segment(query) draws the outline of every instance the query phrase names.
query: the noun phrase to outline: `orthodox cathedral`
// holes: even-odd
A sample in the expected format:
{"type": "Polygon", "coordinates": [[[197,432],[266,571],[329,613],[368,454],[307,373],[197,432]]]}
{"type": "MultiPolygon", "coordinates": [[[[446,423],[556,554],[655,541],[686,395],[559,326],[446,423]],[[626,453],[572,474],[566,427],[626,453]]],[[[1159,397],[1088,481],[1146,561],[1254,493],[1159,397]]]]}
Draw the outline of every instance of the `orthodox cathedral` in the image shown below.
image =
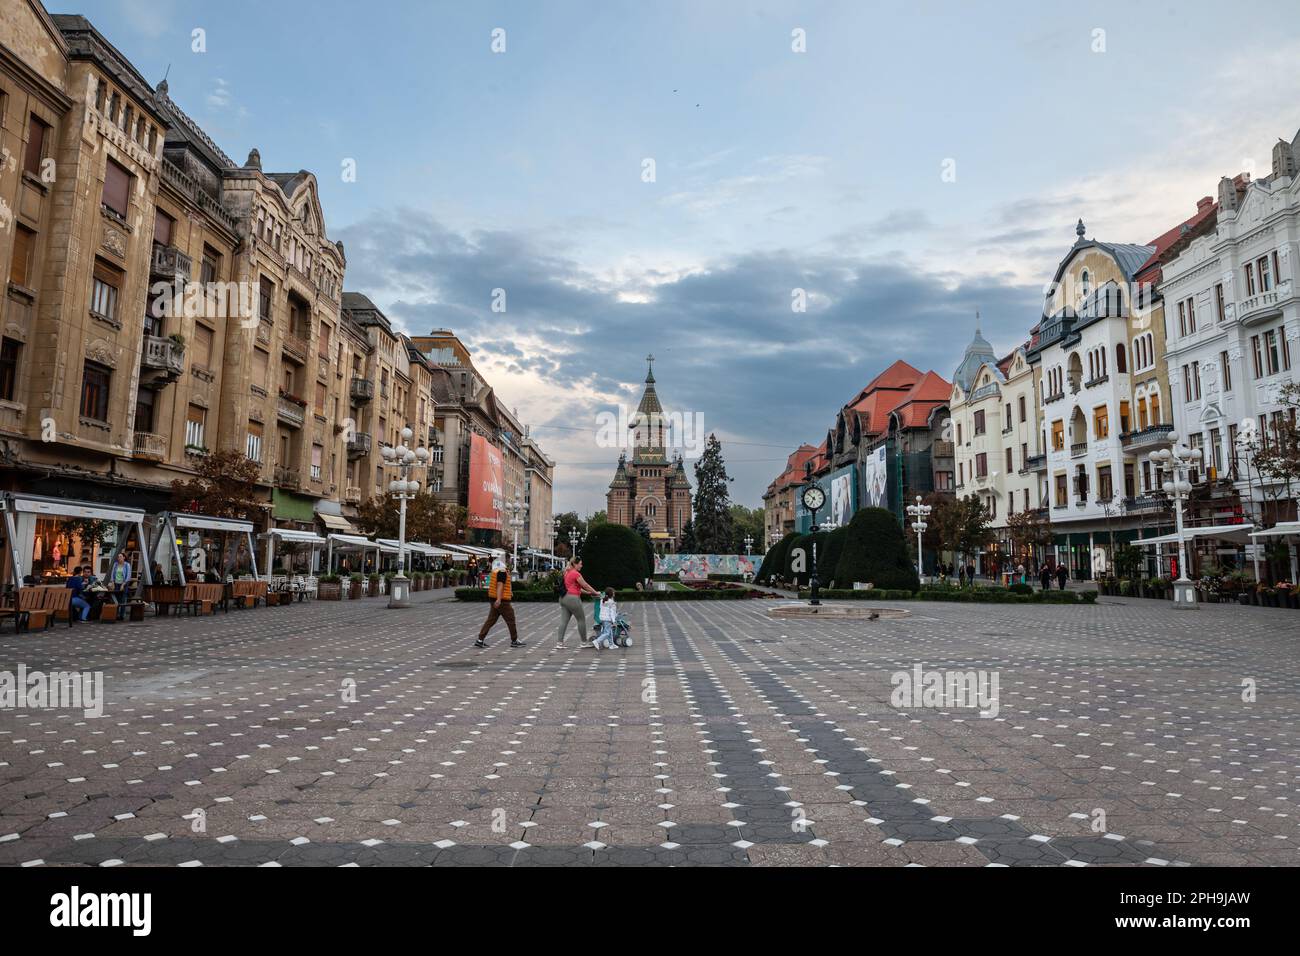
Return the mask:
{"type": "Polygon", "coordinates": [[[626,453],[621,455],[607,497],[607,513],[609,521],[633,527],[641,519],[649,528],[652,542],[657,553],[675,553],[680,543],[683,527],[692,519],[691,488],[680,452],[669,461],[665,446],[665,413],[657,395],[653,373],[653,356],[649,356],[644,392],[630,426],[634,430],[632,456],[629,462],[626,453]]]}

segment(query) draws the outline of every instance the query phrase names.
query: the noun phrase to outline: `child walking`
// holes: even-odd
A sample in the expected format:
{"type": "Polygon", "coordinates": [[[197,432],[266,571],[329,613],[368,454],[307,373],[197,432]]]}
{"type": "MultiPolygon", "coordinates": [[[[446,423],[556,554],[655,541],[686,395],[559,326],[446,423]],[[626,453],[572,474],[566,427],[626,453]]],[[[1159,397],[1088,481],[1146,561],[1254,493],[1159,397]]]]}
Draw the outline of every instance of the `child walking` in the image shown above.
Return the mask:
{"type": "Polygon", "coordinates": [[[598,650],[611,649],[615,646],[615,634],[617,626],[618,610],[615,598],[615,590],[611,587],[606,587],[599,606],[600,622],[600,632],[593,646],[598,650]]]}

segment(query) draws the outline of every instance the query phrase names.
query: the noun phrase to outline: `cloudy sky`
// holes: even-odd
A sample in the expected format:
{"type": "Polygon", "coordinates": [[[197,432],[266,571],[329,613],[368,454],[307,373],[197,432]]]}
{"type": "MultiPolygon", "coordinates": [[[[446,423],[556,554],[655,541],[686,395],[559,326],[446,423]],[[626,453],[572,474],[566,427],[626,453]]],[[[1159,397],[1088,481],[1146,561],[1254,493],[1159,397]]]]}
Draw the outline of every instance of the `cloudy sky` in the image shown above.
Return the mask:
{"type": "Polygon", "coordinates": [[[239,162],[256,145],[268,171],[310,169],[318,175],[330,234],[348,248],[347,288],[365,292],[411,334],[449,326],[471,346],[476,362],[557,461],[556,510],[600,509],[617,453],[596,442],[601,413],[636,401],[650,351],[664,404],[698,417],[723,440],[737,499],[753,506],[794,445],[821,440],[839,407],[896,357],[949,376],[971,334],[976,309],[995,348],[1009,351],[1038,318],[1041,290],[1083,218],[1093,238],[1144,243],[1189,216],[1225,173],[1268,174],[1271,144],[1300,128],[1300,21],[1290,0],[1255,2],[1236,20],[1220,2],[999,3],[995,13],[964,3],[563,0],[519,2],[355,2],[87,0],[51,12],[83,12],[154,82],[168,69],[171,94],[239,162]],[[807,312],[792,311],[792,290],[806,289],[807,312]],[[505,289],[506,312],[492,312],[493,289],[505,289]]]}

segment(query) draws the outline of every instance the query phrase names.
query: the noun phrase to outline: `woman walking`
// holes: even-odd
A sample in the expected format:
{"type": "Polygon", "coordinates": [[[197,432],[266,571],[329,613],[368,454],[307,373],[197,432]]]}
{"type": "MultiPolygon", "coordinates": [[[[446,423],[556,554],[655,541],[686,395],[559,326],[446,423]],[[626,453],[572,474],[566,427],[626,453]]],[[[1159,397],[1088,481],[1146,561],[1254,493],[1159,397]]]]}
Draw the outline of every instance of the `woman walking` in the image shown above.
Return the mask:
{"type": "Polygon", "coordinates": [[[569,619],[577,618],[581,647],[591,647],[587,637],[587,629],[581,597],[583,593],[595,595],[599,593],[587,583],[581,574],[582,558],[572,557],[563,576],[563,593],[559,600],[561,617],[557,634],[557,647],[563,647],[569,619]]]}

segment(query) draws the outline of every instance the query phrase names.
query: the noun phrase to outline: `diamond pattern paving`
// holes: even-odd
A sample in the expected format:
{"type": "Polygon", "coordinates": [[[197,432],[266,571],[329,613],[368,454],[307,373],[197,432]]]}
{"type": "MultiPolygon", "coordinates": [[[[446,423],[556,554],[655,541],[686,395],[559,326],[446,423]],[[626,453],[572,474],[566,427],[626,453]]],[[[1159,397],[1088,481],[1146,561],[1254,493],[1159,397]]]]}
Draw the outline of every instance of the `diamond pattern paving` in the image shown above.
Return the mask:
{"type": "Polygon", "coordinates": [[[1106,601],[1094,607],[924,604],[900,621],[769,620],[764,602],[630,604],[635,646],[603,653],[551,646],[557,611],[549,603],[517,606],[524,649],[471,647],[486,606],[457,604],[442,594],[415,594],[409,611],[388,611],[380,601],[306,603],[202,618],[0,634],[0,669],[104,671],[108,701],[101,719],[68,709],[0,709],[0,864],[57,866],[624,865],[1296,865],[1300,758],[1294,718],[1300,698],[1295,612],[1219,606],[1180,616],[1158,602],[1106,601]],[[1000,677],[997,716],[955,706],[894,708],[890,676],[919,664],[927,670],[985,670],[1000,677]],[[1256,684],[1256,700],[1242,701],[1245,680],[1256,684]]]}

